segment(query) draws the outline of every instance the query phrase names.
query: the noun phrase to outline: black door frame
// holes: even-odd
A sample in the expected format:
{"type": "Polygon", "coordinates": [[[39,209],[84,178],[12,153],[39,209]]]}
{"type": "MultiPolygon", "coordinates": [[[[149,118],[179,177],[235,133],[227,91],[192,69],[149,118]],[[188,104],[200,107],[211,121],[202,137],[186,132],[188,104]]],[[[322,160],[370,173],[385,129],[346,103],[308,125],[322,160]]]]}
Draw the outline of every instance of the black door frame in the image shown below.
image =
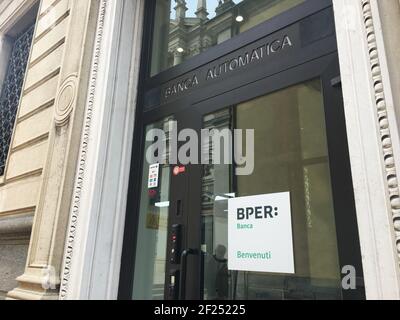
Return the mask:
{"type": "MultiPolygon", "coordinates": [[[[155,0],[147,1],[145,24],[144,44],[142,55],[142,66],[134,142],[134,153],[130,178],[129,193],[128,202],[121,270],[119,299],[131,299],[132,295],[136,248],[137,226],[141,185],[142,161],[144,152],[143,139],[146,125],[174,114],[182,125],[200,130],[202,125],[202,115],[230,106],[309,80],[320,77],[324,94],[331,173],[341,266],[352,265],[356,267],[357,275],[362,279],[362,268],[350,165],[342,99],[335,34],[326,34],[287,57],[280,58],[270,67],[253,69],[249,72],[225,80],[217,81],[212,85],[183,95],[171,101],[162,101],[161,90],[167,84],[181,76],[200,69],[204,66],[251,44],[266,36],[278,33],[284,29],[328,11],[333,17],[331,0],[310,0],[236,37],[152,78],[148,78],[150,62],[152,25],[154,16],[155,0]]],[[[190,232],[183,247],[200,249],[200,217],[201,173],[200,166],[189,166],[186,176],[187,181],[179,183],[190,187],[185,202],[191,204],[190,211],[182,218],[170,220],[170,225],[177,222],[186,226],[189,218],[195,232],[190,232]],[[197,215],[199,220],[193,219],[197,215]]],[[[187,279],[186,298],[199,300],[201,285],[200,255],[188,258],[189,268],[198,274],[187,279]]],[[[364,289],[353,291],[343,291],[344,299],[364,298],[364,289]]],[[[175,212],[173,200],[169,211],[175,212]]],[[[188,205],[184,203],[184,211],[189,211],[188,205]]],[[[307,32],[307,22],[302,27],[307,32]]]]}

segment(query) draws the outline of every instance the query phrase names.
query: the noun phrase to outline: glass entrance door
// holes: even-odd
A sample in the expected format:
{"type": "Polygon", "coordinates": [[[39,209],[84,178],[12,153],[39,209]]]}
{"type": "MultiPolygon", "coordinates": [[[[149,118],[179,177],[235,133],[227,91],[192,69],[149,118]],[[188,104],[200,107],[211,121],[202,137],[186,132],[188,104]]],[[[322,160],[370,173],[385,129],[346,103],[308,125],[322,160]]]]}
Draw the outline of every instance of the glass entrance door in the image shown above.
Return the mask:
{"type": "Polygon", "coordinates": [[[170,69],[151,77],[152,58],[144,69],[143,94],[140,100],[137,120],[120,283],[120,297],[124,299],[219,300],[254,299],[260,300],[327,299],[364,299],[363,275],[348,148],[332,10],[330,0],[306,0],[303,4],[227,41],[176,65],[170,69]],[[343,270],[352,270],[351,289],[345,291],[343,270]],[[268,204],[266,199],[276,199],[276,205],[268,204]]]}
{"type": "MultiPolygon", "coordinates": [[[[323,98],[320,79],[315,79],[204,116],[204,128],[215,130],[226,129],[254,130],[254,163],[246,164],[254,169],[251,173],[243,175],[235,175],[234,165],[212,164],[203,166],[201,219],[202,223],[203,283],[203,298],[208,300],[221,299],[233,300],[240,299],[342,299],[339,257],[330,174],[330,169],[323,98]],[[233,214],[227,210],[229,199],[275,193],[290,192],[295,266],[295,274],[289,275],[229,270],[228,214],[233,214]]],[[[264,239],[258,239],[264,246],[266,252],[273,240],[266,234],[264,239]]]]}
{"type": "MultiPolygon", "coordinates": [[[[356,269],[362,282],[358,241],[353,241],[357,234],[352,196],[350,172],[347,164],[344,120],[342,116],[342,106],[335,95],[340,95],[340,90],[327,86],[323,76],[303,81],[263,95],[255,94],[254,98],[233,104],[219,106],[217,101],[205,100],[190,113],[182,111],[146,126],[146,145],[144,153],[133,292],[134,299],[150,299],[261,300],[326,299],[363,298],[363,285],[350,292],[343,290],[341,269],[348,264],[356,269]],[[292,249],[283,253],[294,258],[294,273],[256,272],[230,268],[229,209],[229,201],[252,196],[274,195],[280,193],[290,193],[292,249]],[[207,153],[208,163],[182,163],[182,147],[195,137],[186,134],[182,141],[180,132],[188,129],[198,136],[199,149],[186,149],[185,156],[192,159],[194,151],[200,160],[207,153]],[[229,156],[234,150],[229,148],[229,141],[234,148],[241,144],[242,162],[229,156]],[[210,134],[206,140],[201,139],[205,129],[210,134]],[[241,130],[242,136],[235,135],[235,130],[241,130]],[[222,156],[219,161],[215,156],[216,152],[222,156]],[[176,150],[171,147],[176,139],[176,150]],[[219,140],[220,145],[213,144],[219,140]]],[[[274,239],[267,234],[257,240],[267,251],[274,239]]]]}

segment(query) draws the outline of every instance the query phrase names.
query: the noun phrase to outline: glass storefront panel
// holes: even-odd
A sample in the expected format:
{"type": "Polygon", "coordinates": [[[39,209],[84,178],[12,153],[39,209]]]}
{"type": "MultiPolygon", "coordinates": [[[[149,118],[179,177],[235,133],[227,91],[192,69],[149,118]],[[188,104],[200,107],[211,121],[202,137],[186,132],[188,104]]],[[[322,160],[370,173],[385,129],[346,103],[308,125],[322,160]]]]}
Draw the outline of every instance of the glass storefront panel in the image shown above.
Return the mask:
{"type": "Polygon", "coordinates": [[[205,51],[210,48],[230,39],[239,34],[306,1],[303,0],[180,0],[157,0],[154,22],[151,67],[151,77],[171,67],[178,65],[184,61],[205,51]]]}
{"type": "MultiPolygon", "coordinates": [[[[149,174],[150,168],[155,163],[148,163],[146,155],[143,164],[143,169],[139,216],[138,233],[135,264],[135,272],[134,283],[133,298],[136,300],[160,300],[164,299],[165,272],[167,256],[166,256],[170,191],[170,169],[169,165],[159,165],[158,170],[157,184],[152,186],[152,176],[149,174]]],[[[146,127],[146,135],[151,130],[161,130],[165,132],[167,137],[169,137],[170,124],[174,119],[168,118],[146,127]]],[[[146,141],[146,151],[154,141],[146,141]]],[[[169,156],[167,153],[164,158],[169,162],[169,156]]]]}
{"type": "Polygon", "coordinates": [[[230,128],[255,130],[255,168],[253,174],[246,176],[235,176],[231,165],[205,165],[203,169],[202,222],[202,247],[204,258],[204,298],[208,300],[221,299],[338,299],[342,299],[338,248],[332,194],[324,109],[320,79],[303,83],[207,116],[204,120],[204,128],[209,129],[217,129],[230,128]],[[290,191],[291,203],[295,265],[295,275],[290,275],[228,270],[228,199],[233,198],[290,191]]]}

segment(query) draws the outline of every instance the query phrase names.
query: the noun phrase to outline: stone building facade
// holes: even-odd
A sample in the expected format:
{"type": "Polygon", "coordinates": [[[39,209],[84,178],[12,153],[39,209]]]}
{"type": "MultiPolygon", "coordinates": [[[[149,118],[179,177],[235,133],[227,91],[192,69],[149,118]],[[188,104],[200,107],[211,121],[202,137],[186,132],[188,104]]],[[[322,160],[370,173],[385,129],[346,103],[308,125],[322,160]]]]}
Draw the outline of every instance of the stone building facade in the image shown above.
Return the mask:
{"type": "MultiPolygon", "coordinates": [[[[140,76],[144,61],[142,40],[150,26],[146,25],[147,9],[145,0],[0,0],[0,131],[0,190],[0,298],[35,300],[44,299],[116,299],[120,296],[121,273],[129,269],[122,262],[128,201],[132,193],[130,188],[131,162],[139,153],[134,146],[136,110],[142,91],[140,76]]],[[[365,287],[366,299],[400,299],[400,191],[399,187],[400,149],[399,121],[400,117],[400,69],[399,64],[400,2],[396,0],[333,0],[344,107],[365,287]]],[[[173,0],[177,18],[169,21],[170,31],[166,60],[158,63],[161,69],[172,67],[220,43],[207,36],[206,27],[215,30],[231,18],[237,1],[219,1],[214,18],[205,0],[195,1],[195,16],[186,16],[186,0],[173,0]]],[[[293,6],[304,1],[292,1],[293,6]]]]}

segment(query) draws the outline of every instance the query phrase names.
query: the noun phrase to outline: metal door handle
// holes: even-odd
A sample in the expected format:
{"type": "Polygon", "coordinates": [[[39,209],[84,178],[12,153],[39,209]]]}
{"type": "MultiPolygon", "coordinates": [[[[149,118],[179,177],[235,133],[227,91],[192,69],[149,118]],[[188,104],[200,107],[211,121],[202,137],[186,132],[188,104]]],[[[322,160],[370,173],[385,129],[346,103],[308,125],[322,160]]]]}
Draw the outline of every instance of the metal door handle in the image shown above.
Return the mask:
{"type": "Polygon", "coordinates": [[[186,285],[187,265],[187,260],[188,256],[192,255],[196,255],[198,254],[198,250],[194,249],[187,249],[182,252],[181,257],[181,268],[179,286],[180,286],[179,293],[179,300],[185,300],[186,296],[186,285]]]}

